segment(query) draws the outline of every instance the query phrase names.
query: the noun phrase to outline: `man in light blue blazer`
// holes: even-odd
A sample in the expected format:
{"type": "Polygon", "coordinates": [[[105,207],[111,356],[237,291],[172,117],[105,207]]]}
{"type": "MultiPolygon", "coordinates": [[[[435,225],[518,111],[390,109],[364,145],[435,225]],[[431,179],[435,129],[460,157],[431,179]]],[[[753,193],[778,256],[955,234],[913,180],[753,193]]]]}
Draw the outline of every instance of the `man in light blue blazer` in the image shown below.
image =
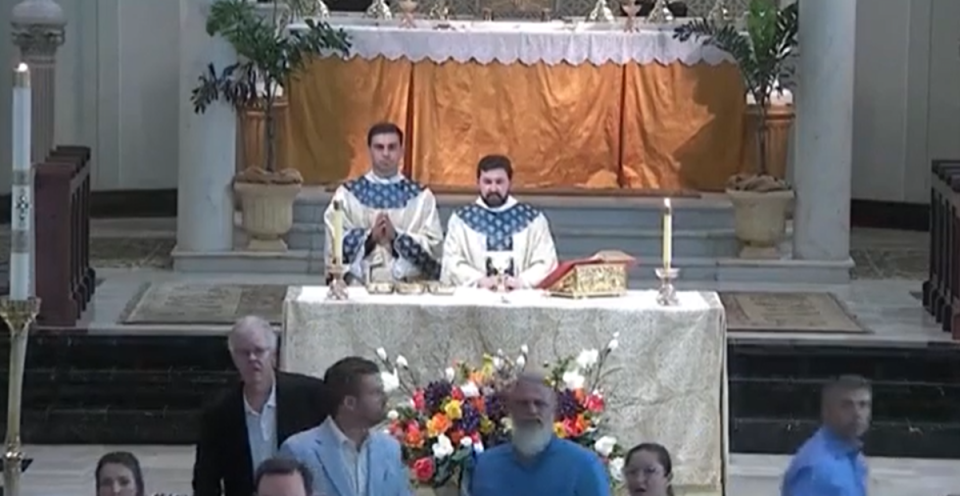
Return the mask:
{"type": "Polygon", "coordinates": [[[378,367],[374,362],[358,357],[348,357],[337,362],[326,371],[324,380],[335,405],[334,414],[320,425],[289,437],[280,448],[280,456],[295,459],[309,468],[314,477],[313,496],[412,496],[407,467],[403,464],[399,442],[389,435],[372,429],[384,420],[386,413],[386,398],[378,367]]]}

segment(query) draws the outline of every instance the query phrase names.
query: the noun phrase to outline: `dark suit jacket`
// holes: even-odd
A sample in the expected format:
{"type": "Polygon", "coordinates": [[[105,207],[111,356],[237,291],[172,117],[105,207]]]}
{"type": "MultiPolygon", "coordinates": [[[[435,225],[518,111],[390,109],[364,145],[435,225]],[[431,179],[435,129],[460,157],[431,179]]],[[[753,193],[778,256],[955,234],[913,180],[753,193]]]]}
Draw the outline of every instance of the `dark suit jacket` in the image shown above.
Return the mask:
{"type": "MultiPolygon", "coordinates": [[[[253,478],[255,469],[252,465],[243,401],[242,386],[238,384],[230,389],[203,411],[193,473],[193,496],[252,496],[255,491],[253,478]]],[[[322,380],[304,375],[277,372],[276,382],[276,427],[278,446],[291,435],[314,427],[323,422],[330,412],[331,405],[322,380]]]]}

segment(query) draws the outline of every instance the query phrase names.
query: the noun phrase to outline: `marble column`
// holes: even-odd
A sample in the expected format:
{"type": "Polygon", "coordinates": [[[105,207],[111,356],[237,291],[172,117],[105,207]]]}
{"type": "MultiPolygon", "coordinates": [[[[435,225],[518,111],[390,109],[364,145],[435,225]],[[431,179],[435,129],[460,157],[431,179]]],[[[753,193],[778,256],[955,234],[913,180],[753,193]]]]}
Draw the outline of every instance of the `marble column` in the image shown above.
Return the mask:
{"type": "Polygon", "coordinates": [[[189,97],[199,77],[211,63],[219,70],[236,60],[236,54],[230,45],[222,39],[208,36],[205,30],[205,17],[213,0],[180,0],[180,28],[179,39],[180,67],[179,82],[180,114],[178,184],[177,253],[223,252],[232,250],[233,228],[233,206],[231,182],[236,168],[236,118],[232,107],[222,102],[215,102],[202,114],[195,113],[189,97]]]}
{"type": "Polygon", "coordinates": [[[32,110],[32,133],[31,161],[35,163],[44,160],[55,143],[55,79],[56,51],[64,42],[66,18],[62,8],[53,0],[23,0],[12,9],[11,21],[14,44],[20,48],[20,61],[26,63],[30,67],[33,97],[31,106],[32,110]]]}
{"type": "Polygon", "coordinates": [[[807,260],[841,261],[850,259],[850,214],[856,14],[857,0],[801,0],[799,4],[799,46],[796,136],[794,180],[796,188],[796,207],[794,217],[793,249],[795,258],[807,260]]]}

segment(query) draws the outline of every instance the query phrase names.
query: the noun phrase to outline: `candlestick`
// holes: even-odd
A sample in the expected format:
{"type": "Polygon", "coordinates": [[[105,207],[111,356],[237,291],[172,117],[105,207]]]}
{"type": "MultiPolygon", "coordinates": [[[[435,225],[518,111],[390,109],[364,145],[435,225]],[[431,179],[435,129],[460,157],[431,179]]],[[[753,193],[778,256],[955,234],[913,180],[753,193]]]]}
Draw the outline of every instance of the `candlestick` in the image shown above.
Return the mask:
{"type": "Polygon", "coordinates": [[[664,201],[663,228],[662,255],[663,267],[668,270],[672,265],[672,207],[670,198],[666,198],[664,201]]]}
{"type": "Polygon", "coordinates": [[[11,235],[9,297],[13,300],[21,301],[29,299],[32,261],[30,237],[33,230],[33,207],[31,167],[31,131],[32,125],[30,71],[26,64],[21,63],[13,72],[12,148],[11,235]]]}
{"type": "Polygon", "coordinates": [[[343,217],[342,204],[341,200],[333,200],[333,209],[332,250],[332,265],[342,265],[344,261],[343,256],[343,217]]]}
{"type": "Polygon", "coordinates": [[[673,282],[679,276],[679,269],[673,268],[666,267],[654,269],[660,282],[660,286],[658,291],[657,300],[658,304],[662,306],[675,306],[679,304],[673,282]]]}

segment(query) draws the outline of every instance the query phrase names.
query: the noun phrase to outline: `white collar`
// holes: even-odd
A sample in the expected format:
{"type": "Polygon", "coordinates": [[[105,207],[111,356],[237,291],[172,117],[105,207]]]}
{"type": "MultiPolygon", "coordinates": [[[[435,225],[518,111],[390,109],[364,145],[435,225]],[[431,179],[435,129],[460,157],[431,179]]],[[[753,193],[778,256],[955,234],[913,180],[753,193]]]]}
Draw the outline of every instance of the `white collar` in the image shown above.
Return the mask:
{"type": "MultiPolygon", "coordinates": [[[[276,379],[274,379],[270,394],[264,406],[264,408],[268,407],[272,408],[276,408],[276,379]]],[[[242,392],[244,406],[245,410],[248,414],[259,415],[263,412],[258,412],[250,405],[246,395],[242,392]]]]}
{"type": "Polygon", "coordinates": [[[389,178],[384,178],[376,174],[372,171],[371,171],[364,175],[366,179],[371,182],[381,184],[393,184],[399,182],[404,179],[403,175],[399,173],[389,178]]]}
{"type": "Polygon", "coordinates": [[[477,198],[475,204],[487,210],[494,212],[501,212],[509,209],[515,206],[518,202],[511,194],[503,204],[497,207],[490,207],[484,202],[482,198],[477,198]]]}

